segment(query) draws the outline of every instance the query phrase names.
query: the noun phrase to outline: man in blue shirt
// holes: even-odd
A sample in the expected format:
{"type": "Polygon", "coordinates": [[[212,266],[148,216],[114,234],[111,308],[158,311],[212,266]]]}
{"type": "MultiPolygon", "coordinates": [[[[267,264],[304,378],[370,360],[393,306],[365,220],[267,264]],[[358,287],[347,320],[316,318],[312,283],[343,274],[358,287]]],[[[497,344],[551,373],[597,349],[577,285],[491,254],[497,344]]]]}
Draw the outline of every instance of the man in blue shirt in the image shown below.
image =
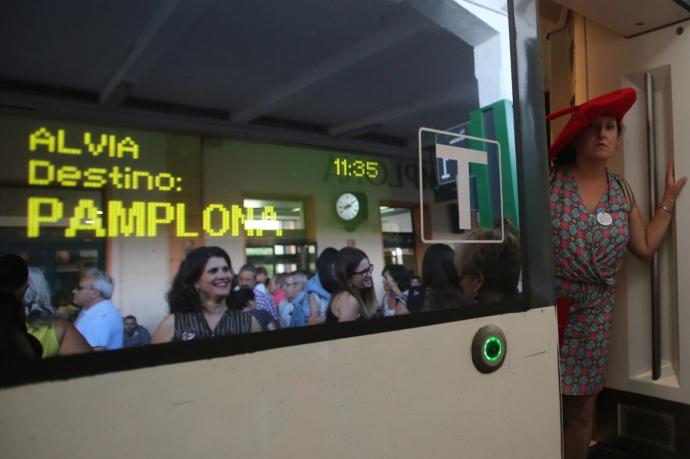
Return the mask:
{"type": "Polygon", "coordinates": [[[308,280],[307,276],[304,272],[296,271],[289,274],[285,282],[286,299],[281,302],[279,309],[281,327],[285,328],[292,327],[304,326],[310,313],[310,306],[308,297],[304,290],[308,280]]]}
{"type": "Polygon", "coordinates": [[[124,334],[123,338],[124,340],[123,344],[124,348],[143,346],[150,344],[151,339],[148,331],[145,327],[138,325],[136,317],[132,315],[127,315],[124,320],[124,334]]]}
{"type": "Polygon", "coordinates": [[[77,286],[73,291],[73,303],[83,308],[76,320],[75,325],[78,330],[96,351],[118,349],[122,348],[124,329],[122,316],[110,300],[113,292],[113,283],[111,278],[105,273],[95,268],[91,268],[85,271],[77,286]]]}

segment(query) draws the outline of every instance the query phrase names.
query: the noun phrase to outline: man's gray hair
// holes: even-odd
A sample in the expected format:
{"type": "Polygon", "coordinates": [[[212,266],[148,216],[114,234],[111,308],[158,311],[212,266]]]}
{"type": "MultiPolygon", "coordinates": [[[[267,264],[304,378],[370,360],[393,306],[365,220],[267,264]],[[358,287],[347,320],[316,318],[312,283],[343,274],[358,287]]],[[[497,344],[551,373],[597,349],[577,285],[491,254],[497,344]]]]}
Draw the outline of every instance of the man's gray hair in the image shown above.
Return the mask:
{"type": "Polygon", "coordinates": [[[296,271],[288,275],[292,278],[292,282],[300,284],[300,288],[304,288],[308,281],[308,277],[304,272],[300,271],[296,271]]]}
{"type": "Polygon", "coordinates": [[[84,272],[83,277],[89,278],[93,279],[92,288],[99,291],[101,295],[104,299],[110,299],[112,295],[114,288],[113,282],[112,278],[102,271],[96,268],[89,268],[84,272]]]}

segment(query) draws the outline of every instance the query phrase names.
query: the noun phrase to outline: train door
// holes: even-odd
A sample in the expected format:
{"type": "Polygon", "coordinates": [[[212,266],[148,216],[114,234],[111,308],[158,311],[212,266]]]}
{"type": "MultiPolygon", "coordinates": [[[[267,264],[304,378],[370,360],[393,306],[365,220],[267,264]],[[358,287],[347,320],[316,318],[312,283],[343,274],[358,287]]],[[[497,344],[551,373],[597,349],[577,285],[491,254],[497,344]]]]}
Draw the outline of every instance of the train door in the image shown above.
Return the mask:
{"type": "MultiPolygon", "coordinates": [[[[595,437],[602,457],[686,458],[690,456],[690,444],[686,433],[690,415],[690,345],[688,304],[690,299],[687,281],[690,277],[688,234],[690,222],[688,207],[690,197],[685,189],[677,202],[669,235],[653,263],[643,263],[628,253],[621,272],[610,351],[610,367],[604,390],[598,402],[595,437]]],[[[690,35],[688,31],[690,10],[679,2],[660,2],[649,9],[636,9],[634,14],[619,14],[630,5],[627,1],[609,5],[605,12],[592,2],[559,2],[579,11],[571,25],[575,82],[573,95],[578,102],[621,87],[630,86],[637,90],[638,100],[625,119],[624,152],[614,165],[631,183],[639,209],[646,220],[654,212],[663,192],[665,167],[670,160],[675,162],[676,176],[690,176],[690,159],[686,153],[690,138],[687,127],[690,93],[685,83],[690,79],[690,35]]]]}
{"type": "Polygon", "coordinates": [[[556,317],[554,307],[543,108],[535,1],[285,1],[97,2],[77,0],[68,4],[44,1],[19,2],[2,6],[0,64],[0,190],[22,184],[29,193],[21,199],[1,202],[0,224],[24,246],[36,247],[50,235],[67,242],[105,244],[105,269],[116,282],[113,302],[122,315],[133,314],[152,332],[169,312],[204,314],[211,302],[218,312],[231,307],[226,279],[210,286],[199,281],[206,268],[178,270],[181,261],[199,246],[215,246],[227,253],[235,270],[245,263],[264,264],[272,275],[289,270],[293,279],[321,274],[317,257],[326,248],[356,248],[367,255],[351,267],[345,254],[336,259],[334,295],[344,289],[357,300],[359,320],[287,325],[282,329],[201,339],[185,330],[173,342],[32,361],[3,362],[0,371],[0,443],[6,457],[354,457],[558,458],[561,450],[556,317]],[[414,246],[417,258],[437,247],[445,257],[420,265],[443,276],[451,272],[446,296],[434,295],[434,276],[419,292],[428,299],[413,309],[410,288],[407,313],[386,318],[371,296],[383,297],[381,270],[389,262],[407,268],[415,264],[404,252],[414,246]],[[473,248],[491,251],[509,244],[510,255],[485,272],[508,273],[498,299],[470,301],[457,289],[461,276],[480,274],[463,270],[460,259],[473,248]],[[388,257],[379,204],[413,203],[418,234],[398,246],[401,257],[388,257]],[[184,310],[176,309],[177,293],[185,292],[184,310]],[[455,128],[470,122],[468,132],[455,128]]]}

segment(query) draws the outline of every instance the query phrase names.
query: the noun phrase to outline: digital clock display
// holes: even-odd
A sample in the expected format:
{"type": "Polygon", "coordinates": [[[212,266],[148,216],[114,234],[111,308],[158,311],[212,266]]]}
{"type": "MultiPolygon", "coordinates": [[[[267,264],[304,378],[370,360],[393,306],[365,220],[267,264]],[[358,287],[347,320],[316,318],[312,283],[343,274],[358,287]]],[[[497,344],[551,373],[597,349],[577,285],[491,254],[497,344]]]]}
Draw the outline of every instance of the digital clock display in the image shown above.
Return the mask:
{"type": "Polygon", "coordinates": [[[338,157],[333,161],[335,168],[336,175],[341,176],[364,178],[374,179],[378,177],[379,173],[379,162],[375,161],[358,159],[350,159],[343,157],[338,157]]]}

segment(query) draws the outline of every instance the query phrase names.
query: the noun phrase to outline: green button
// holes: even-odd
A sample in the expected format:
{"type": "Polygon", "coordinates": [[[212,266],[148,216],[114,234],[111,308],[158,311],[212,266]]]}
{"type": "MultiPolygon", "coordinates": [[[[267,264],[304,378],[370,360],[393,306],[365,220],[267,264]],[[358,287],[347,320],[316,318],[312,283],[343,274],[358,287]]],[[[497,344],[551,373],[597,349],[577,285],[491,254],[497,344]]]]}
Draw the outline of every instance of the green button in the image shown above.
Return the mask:
{"type": "Polygon", "coordinates": [[[503,351],[503,342],[499,337],[495,336],[491,336],[485,340],[482,347],[484,359],[487,361],[492,363],[498,361],[502,357],[503,351]]]}

